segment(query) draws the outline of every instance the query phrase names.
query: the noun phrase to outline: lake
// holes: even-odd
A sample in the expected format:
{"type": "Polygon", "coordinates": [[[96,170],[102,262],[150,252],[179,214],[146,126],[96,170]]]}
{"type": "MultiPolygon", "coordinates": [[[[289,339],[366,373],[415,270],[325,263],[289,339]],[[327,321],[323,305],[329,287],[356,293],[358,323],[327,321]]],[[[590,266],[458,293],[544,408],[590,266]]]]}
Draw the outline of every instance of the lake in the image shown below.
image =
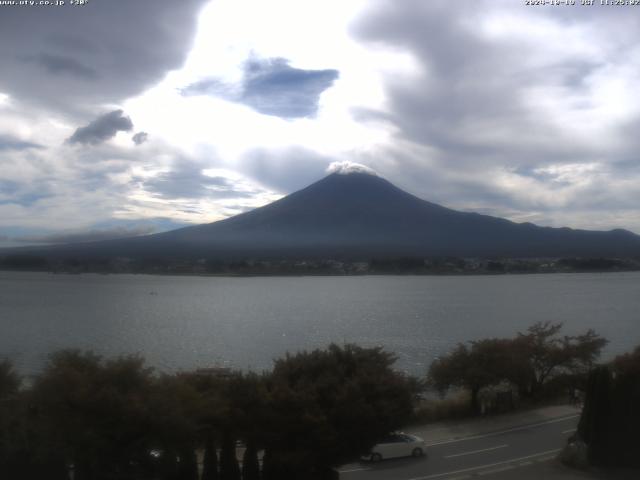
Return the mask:
{"type": "Polygon", "coordinates": [[[0,355],[12,359],[22,373],[35,373],[42,367],[49,352],[68,347],[90,349],[105,355],[140,353],[158,370],[173,371],[215,365],[257,370],[270,368],[274,359],[288,352],[346,342],[369,346],[380,345],[398,355],[397,367],[414,374],[424,373],[432,359],[462,341],[498,336],[512,336],[538,321],[564,322],[566,334],[577,334],[591,327],[611,341],[604,352],[607,358],[640,345],[640,273],[562,274],[483,276],[241,277],[195,277],[136,275],[78,275],[0,272],[0,355]]]}

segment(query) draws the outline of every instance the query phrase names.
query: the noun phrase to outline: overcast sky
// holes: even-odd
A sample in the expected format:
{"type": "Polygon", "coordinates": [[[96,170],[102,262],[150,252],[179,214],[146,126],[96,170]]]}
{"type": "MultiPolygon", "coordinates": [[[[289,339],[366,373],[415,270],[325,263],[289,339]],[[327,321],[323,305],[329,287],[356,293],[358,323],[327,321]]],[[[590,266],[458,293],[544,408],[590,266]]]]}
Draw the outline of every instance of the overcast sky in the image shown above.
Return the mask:
{"type": "Polygon", "coordinates": [[[0,246],[145,234],[188,224],[211,222],[267,203],[323,177],[332,162],[346,161],[364,164],[408,192],[445,206],[544,225],[596,229],[626,228],[640,234],[640,12],[640,7],[562,6],[526,6],[524,0],[269,0],[90,0],[82,6],[0,6],[0,246]]]}

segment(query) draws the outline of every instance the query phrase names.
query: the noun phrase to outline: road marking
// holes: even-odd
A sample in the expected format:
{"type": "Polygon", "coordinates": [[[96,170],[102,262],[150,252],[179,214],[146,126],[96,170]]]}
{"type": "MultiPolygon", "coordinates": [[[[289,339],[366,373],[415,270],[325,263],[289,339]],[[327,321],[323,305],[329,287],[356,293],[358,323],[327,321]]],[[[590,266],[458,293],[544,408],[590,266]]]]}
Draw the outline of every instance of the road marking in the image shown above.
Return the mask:
{"type": "Polygon", "coordinates": [[[515,431],[524,430],[544,425],[567,421],[581,416],[577,414],[569,416],[537,423],[515,427],[499,431],[463,437],[456,437],[425,445],[429,447],[464,441],[485,438],[515,431]]]}
{"type": "Polygon", "coordinates": [[[553,456],[547,456],[549,457],[544,457],[534,460],[538,463],[544,463],[544,462],[552,460],[555,457],[553,456]]]}
{"type": "Polygon", "coordinates": [[[353,472],[370,470],[372,469],[367,467],[362,467],[360,468],[356,468],[345,470],[339,470],[339,473],[349,473],[353,472]]]}
{"type": "Polygon", "coordinates": [[[576,431],[575,427],[574,429],[571,429],[560,432],[563,434],[572,433],[576,431]]]}
{"type": "Polygon", "coordinates": [[[497,473],[509,470],[516,468],[516,466],[514,465],[506,465],[508,466],[504,466],[482,471],[483,472],[478,472],[478,475],[483,476],[485,475],[497,473]]]}
{"type": "Polygon", "coordinates": [[[444,458],[453,458],[468,455],[485,452],[507,447],[509,445],[506,444],[493,447],[466,452],[444,456],[444,458]]]}
{"type": "Polygon", "coordinates": [[[556,453],[562,449],[556,449],[517,458],[489,464],[472,467],[454,471],[446,472],[419,477],[415,477],[408,480],[426,480],[467,472],[480,470],[507,464],[511,463],[515,463],[532,458],[551,454],[556,453]]]}

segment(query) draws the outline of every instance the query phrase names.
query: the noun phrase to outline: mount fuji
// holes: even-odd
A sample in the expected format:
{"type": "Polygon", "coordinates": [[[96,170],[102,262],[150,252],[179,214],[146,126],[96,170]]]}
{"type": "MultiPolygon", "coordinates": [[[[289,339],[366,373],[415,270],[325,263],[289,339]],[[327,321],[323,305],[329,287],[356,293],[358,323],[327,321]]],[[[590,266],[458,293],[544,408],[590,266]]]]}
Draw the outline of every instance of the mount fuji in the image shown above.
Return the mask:
{"type": "Polygon", "coordinates": [[[640,256],[640,237],[627,230],[596,231],[543,227],[528,223],[517,223],[501,218],[453,210],[421,199],[398,188],[386,180],[368,171],[347,171],[334,172],[303,189],[265,206],[219,221],[146,236],[88,243],[26,248],[20,251],[53,257],[65,256],[107,258],[113,257],[190,259],[201,258],[223,259],[244,258],[282,259],[301,258],[338,258],[367,259],[374,257],[423,256],[490,257],[640,256]]]}

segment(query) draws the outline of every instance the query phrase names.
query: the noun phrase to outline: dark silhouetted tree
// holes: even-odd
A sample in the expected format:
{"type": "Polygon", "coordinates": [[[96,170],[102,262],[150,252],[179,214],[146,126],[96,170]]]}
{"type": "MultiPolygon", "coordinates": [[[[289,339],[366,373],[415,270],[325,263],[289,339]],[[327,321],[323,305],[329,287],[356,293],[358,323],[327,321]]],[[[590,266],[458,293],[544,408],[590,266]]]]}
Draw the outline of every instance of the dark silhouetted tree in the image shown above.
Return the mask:
{"type": "Polygon", "coordinates": [[[243,455],[242,476],[242,480],[260,480],[260,466],[258,456],[258,451],[254,443],[253,442],[246,444],[246,448],[243,455]]]}
{"type": "Polygon", "coordinates": [[[75,351],[61,351],[52,355],[44,371],[36,380],[32,389],[31,397],[41,437],[46,439],[46,449],[62,452],[67,462],[75,464],[74,475],[76,480],[97,479],[137,474],[149,453],[148,430],[149,425],[147,411],[150,389],[152,381],[151,370],[145,367],[142,359],[138,357],[123,357],[107,361],[91,353],[75,351]]]}
{"type": "Polygon", "coordinates": [[[25,408],[25,395],[19,395],[20,377],[15,371],[11,362],[3,359],[0,363],[0,472],[8,478],[23,476],[31,478],[30,471],[34,463],[32,454],[28,450],[31,434],[28,419],[29,408],[25,408]]]}
{"type": "Polygon", "coordinates": [[[512,360],[513,352],[510,341],[506,339],[488,339],[470,342],[470,345],[460,344],[450,353],[436,360],[431,364],[428,374],[428,382],[443,394],[452,386],[467,388],[471,394],[470,401],[470,410],[475,413],[480,413],[479,393],[482,388],[497,384],[509,376],[513,365],[512,360]]]}
{"type": "Polygon", "coordinates": [[[591,330],[576,336],[558,336],[563,325],[547,322],[539,322],[530,327],[525,334],[519,333],[515,339],[487,339],[460,344],[448,354],[436,360],[431,364],[427,377],[430,384],[443,393],[453,386],[468,389],[471,395],[471,411],[478,413],[479,409],[478,395],[481,389],[506,381],[517,387],[520,394],[525,397],[537,397],[550,381],[562,378],[569,380],[573,384],[583,384],[586,380],[586,376],[607,341],[591,330]]]}
{"type": "Polygon", "coordinates": [[[640,444],[637,437],[640,430],[640,346],[634,352],[616,357],[611,364],[597,367],[589,375],[584,406],[577,430],[579,437],[587,443],[589,462],[593,465],[623,467],[640,467],[640,444]]]}
{"type": "Polygon", "coordinates": [[[217,454],[215,441],[213,433],[206,433],[204,447],[203,468],[201,480],[219,480],[217,454]]]}
{"type": "Polygon", "coordinates": [[[21,383],[21,379],[15,370],[11,362],[5,359],[0,361],[0,400],[16,395],[21,383]]]}
{"type": "Polygon", "coordinates": [[[242,480],[259,480],[260,468],[258,458],[258,449],[267,443],[268,435],[265,430],[269,428],[271,415],[268,400],[268,393],[264,376],[250,373],[248,374],[238,374],[230,378],[227,384],[227,396],[229,404],[229,415],[233,420],[233,429],[238,437],[244,441],[246,447],[243,455],[242,480]]]}
{"type": "Polygon", "coordinates": [[[186,444],[182,449],[179,455],[178,472],[178,480],[198,480],[198,471],[196,454],[192,445],[186,444]]]}
{"type": "Polygon", "coordinates": [[[407,378],[392,369],[395,357],[379,348],[366,349],[353,345],[331,345],[328,349],[303,352],[277,360],[269,384],[270,403],[272,408],[272,436],[268,441],[265,457],[265,478],[282,480],[324,478],[333,468],[352,460],[365,453],[386,434],[402,425],[412,414],[414,393],[407,378]]]}
{"type": "Polygon", "coordinates": [[[198,420],[203,400],[199,393],[185,376],[179,375],[163,375],[154,382],[148,401],[148,437],[154,449],[161,452],[162,456],[161,467],[162,478],[171,479],[193,479],[194,471],[197,471],[194,454],[198,441],[198,420]]]}
{"type": "Polygon", "coordinates": [[[519,354],[519,365],[524,365],[524,369],[517,378],[512,379],[518,386],[521,394],[525,396],[536,396],[548,380],[558,375],[586,375],[600,354],[607,341],[590,329],[585,334],[574,336],[558,336],[563,324],[554,324],[550,322],[538,322],[529,328],[526,333],[519,333],[514,342],[515,351],[519,354]]]}
{"type": "Polygon", "coordinates": [[[230,433],[224,432],[222,438],[220,457],[220,474],[219,476],[220,480],[241,480],[241,473],[236,454],[236,445],[233,437],[230,433]]]}

